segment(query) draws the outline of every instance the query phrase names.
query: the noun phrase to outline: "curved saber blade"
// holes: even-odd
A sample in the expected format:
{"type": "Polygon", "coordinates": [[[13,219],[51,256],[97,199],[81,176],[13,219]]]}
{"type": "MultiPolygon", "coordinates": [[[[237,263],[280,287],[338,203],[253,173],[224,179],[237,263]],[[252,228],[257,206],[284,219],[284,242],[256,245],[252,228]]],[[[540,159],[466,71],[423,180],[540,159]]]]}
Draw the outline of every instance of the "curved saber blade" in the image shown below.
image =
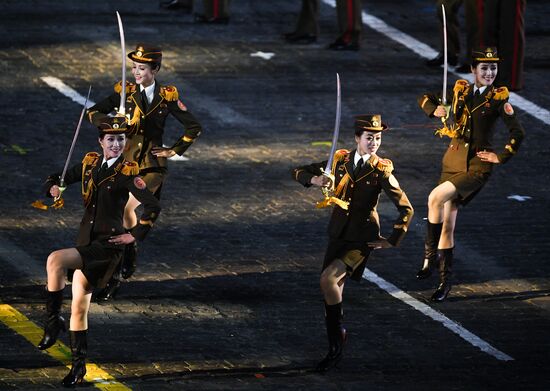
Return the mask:
{"type": "Polygon", "coordinates": [[[125,42],[124,31],[122,21],[120,15],[118,11],[116,11],[117,18],[118,22],[119,31],[121,44],[121,52],[122,72],[120,101],[118,113],[124,116],[126,115],[125,111],[126,93],[126,55],[125,42]]]}
{"type": "Polygon", "coordinates": [[[444,68],[443,75],[443,83],[442,96],[441,100],[443,105],[447,105],[447,98],[446,94],[447,88],[447,83],[448,63],[447,59],[448,54],[447,45],[447,31],[446,16],[445,7],[442,3],[441,8],[442,6],[443,29],[443,70],[444,68]]]}
{"type": "Polygon", "coordinates": [[[65,186],[64,180],[70,161],[79,133],[83,119],[85,113],[87,108],[87,103],[89,99],[91,91],[91,87],[90,85],[88,92],[84,105],[82,109],[78,123],[75,131],[70,149],[64,166],[60,180],[60,188],[64,188],[65,186]]]}
{"type": "Polygon", "coordinates": [[[336,114],[334,130],[329,158],[324,172],[327,174],[330,174],[334,157],[336,150],[339,133],[341,114],[341,93],[340,78],[338,73],[336,73],[337,81],[337,97],[336,114]]]}

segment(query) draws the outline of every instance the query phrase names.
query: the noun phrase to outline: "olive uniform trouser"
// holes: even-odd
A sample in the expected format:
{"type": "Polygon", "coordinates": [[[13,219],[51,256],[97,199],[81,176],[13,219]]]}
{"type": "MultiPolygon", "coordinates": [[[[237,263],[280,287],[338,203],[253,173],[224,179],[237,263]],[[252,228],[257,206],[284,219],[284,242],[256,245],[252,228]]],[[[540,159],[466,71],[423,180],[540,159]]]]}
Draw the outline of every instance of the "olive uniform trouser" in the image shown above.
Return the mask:
{"type": "Polygon", "coordinates": [[[228,18],[229,16],[229,0],[203,0],[204,11],[204,15],[207,19],[228,18]]]}
{"type": "Polygon", "coordinates": [[[343,41],[347,43],[351,42],[358,43],[360,38],[360,34],[362,30],[362,4],[361,0],[336,0],[338,22],[340,37],[343,41]]]}

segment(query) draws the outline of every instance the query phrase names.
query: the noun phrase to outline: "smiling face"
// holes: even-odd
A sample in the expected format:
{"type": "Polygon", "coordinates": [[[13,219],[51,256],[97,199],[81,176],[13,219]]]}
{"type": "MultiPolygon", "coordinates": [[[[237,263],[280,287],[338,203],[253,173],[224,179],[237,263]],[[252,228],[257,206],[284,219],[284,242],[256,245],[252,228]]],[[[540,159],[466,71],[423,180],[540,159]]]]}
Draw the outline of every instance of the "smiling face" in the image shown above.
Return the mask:
{"type": "Polygon", "coordinates": [[[476,87],[480,87],[492,85],[496,77],[498,70],[498,65],[495,63],[485,63],[481,62],[483,63],[479,63],[474,67],[472,67],[472,71],[474,75],[476,87]]]}
{"type": "Polygon", "coordinates": [[[370,154],[371,155],[375,154],[380,146],[382,137],[381,132],[364,131],[360,136],[355,135],[355,140],[357,144],[357,150],[360,155],[370,154]]]}
{"type": "Polygon", "coordinates": [[[105,159],[108,160],[114,158],[118,158],[122,153],[124,149],[126,141],[126,134],[105,134],[104,136],[99,138],[99,142],[102,148],[105,159]]]}
{"type": "Polygon", "coordinates": [[[134,60],[132,67],[132,73],[135,79],[136,84],[144,86],[142,87],[147,87],[151,85],[154,81],[156,75],[158,71],[158,68],[153,69],[150,65],[136,62],[134,60]]]}

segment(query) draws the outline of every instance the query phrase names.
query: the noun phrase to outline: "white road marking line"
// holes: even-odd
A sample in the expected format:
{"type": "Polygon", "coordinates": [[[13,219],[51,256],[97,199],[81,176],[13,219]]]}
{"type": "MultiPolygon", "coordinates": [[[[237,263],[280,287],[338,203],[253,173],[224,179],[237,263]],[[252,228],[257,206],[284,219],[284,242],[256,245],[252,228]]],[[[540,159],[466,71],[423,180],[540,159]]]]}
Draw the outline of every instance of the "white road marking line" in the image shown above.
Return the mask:
{"type": "Polygon", "coordinates": [[[482,351],[502,361],[511,361],[515,359],[495,348],[485,341],[431,307],[419,301],[392,284],[382,278],[367,268],[364,269],[363,278],[375,284],[382,289],[387,292],[392,296],[400,300],[434,320],[441,323],[445,327],[482,351]]]}
{"type": "MultiPolygon", "coordinates": [[[[71,99],[75,102],[81,105],[85,103],[86,99],[75,90],[68,86],[61,80],[55,77],[44,76],[40,78],[46,83],[46,84],[60,92],[62,94],[71,99]]],[[[190,159],[187,157],[176,155],[169,158],[167,160],[176,161],[187,161],[190,159]]],[[[88,108],[94,105],[96,103],[88,99],[87,108],[88,108]]],[[[163,146],[167,147],[166,145],[163,146]]]]}
{"type": "MultiPolygon", "coordinates": [[[[362,14],[362,20],[364,25],[375,30],[380,33],[410,49],[421,57],[426,59],[430,59],[437,56],[438,52],[427,45],[421,42],[409,35],[389,25],[382,20],[374,16],[363,11],[362,14]]],[[[510,92],[510,102],[522,110],[527,113],[550,126],[550,111],[545,109],[513,92],[510,92]]],[[[469,78],[472,74],[461,74],[451,69],[448,70],[462,78],[469,78]]],[[[321,0],[326,4],[332,7],[336,7],[335,0],[321,0]]]]}
{"type": "MultiPolygon", "coordinates": [[[[76,91],[67,85],[62,81],[56,77],[44,76],[40,79],[51,87],[57,90],[62,94],[66,96],[82,106],[85,102],[85,97],[81,95],[76,91]]],[[[90,100],[89,100],[87,104],[87,108],[92,106],[96,103],[90,100]]]]}

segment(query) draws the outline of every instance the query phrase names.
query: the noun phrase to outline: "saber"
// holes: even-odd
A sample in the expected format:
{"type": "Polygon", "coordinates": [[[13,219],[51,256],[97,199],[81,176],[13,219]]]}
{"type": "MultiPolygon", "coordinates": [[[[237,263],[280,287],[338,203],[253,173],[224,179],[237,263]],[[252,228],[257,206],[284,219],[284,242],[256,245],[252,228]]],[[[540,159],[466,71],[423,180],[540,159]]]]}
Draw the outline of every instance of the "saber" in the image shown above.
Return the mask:
{"type": "Polygon", "coordinates": [[[321,170],[324,176],[330,180],[330,186],[323,186],[321,189],[324,196],[324,200],[317,202],[315,207],[322,208],[333,205],[337,205],[346,211],[348,209],[349,203],[334,196],[335,181],[335,177],[332,171],[332,167],[336,150],[339,133],[341,114],[341,87],[339,74],[336,72],[337,82],[337,95],[336,116],[331,148],[329,158],[324,170],[322,168],[321,170]]]}
{"type": "Polygon", "coordinates": [[[336,73],[337,83],[337,96],[336,113],[334,129],[331,147],[329,158],[326,165],[325,169],[323,171],[323,175],[327,176],[331,181],[331,191],[334,187],[334,177],[332,173],[331,173],[334,156],[336,151],[337,143],[339,135],[339,131],[341,119],[341,87],[340,78],[338,73],[336,73]]]}
{"type": "Polygon", "coordinates": [[[60,180],[60,188],[66,188],[64,180],[70,161],[79,133],[83,119],[85,113],[87,108],[87,104],[91,91],[91,87],[90,85],[88,92],[85,102],[82,109],[81,113],[75,132],[69,152],[66,160],[62,174],[60,180]]]}
{"type": "Polygon", "coordinates": [[[60,195],[54,198],[54,206],[57,205],[62,205],[62,201],[61,199],[63,191],[66,189],[65,178],[69,163],[74,150],[74,149],[79,133],[83,119],[85,113],[87,108],[87,103],[89,99],[91,91],[91,87],[90,85],[86,99],[81,112],[79,120],[77,125],[66,161],[60,179],[60,183],[59,187],[60,191],[60,195]]]}
{"type": "Polygon", "coordinates": [[[443,61],[443,79],[442,100],[442,104],[445,106],[447,103],[446,90],[447,92],[447,81],[448,63],[447,58],[448,60],[447,38],[446,15],[445,10],[445,6],[442,4],[443,27],[443,42],[444,46],[443,61]]]}
{"type": "Polygon", "coordinates": [[[122,75],[120,101],[119,107],[118,111],[117,116],[126,116],[125,108],[126,96],[126,55],[125,42],[124,31],[122,21],[120,15],[118,11],[116,11],[117,18],[118,22],[119,31],[121,44],[121,51],[122,57],[121,55],[122,65],[122,75]]]}

